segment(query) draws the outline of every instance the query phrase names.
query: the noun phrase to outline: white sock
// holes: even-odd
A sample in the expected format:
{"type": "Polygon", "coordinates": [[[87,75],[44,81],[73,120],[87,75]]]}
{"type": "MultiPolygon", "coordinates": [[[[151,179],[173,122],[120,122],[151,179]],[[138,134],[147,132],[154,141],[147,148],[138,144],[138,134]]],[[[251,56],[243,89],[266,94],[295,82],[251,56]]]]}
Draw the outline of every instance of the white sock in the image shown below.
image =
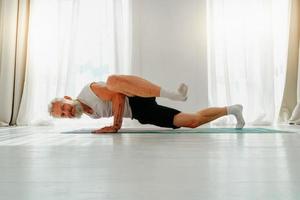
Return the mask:
{"type": "Polygon", "coordinates": [[[236,128],[239,128],[240,129],[244,127],[245,123],[242,112],[243,112],[243,106],[239,104],[235,104],[237,105],[228,106],[227,109],[227,113],[230,114],[234,115],[235,116],[237,121],[236,128]]]}
{"type": "Polygon", "coordinates": [[[161,88],[160,93],[160,97],[162,97],[170,99],[176,101],[186,101],[187,99],[188,86],[186,84],[182,83],[182,85],[181,83],[177,91],[178,92],[170,91],[169,91],[163,88],[161,88]]]}
{"type": "Polygon", "coordinates": [[[182,83],[181,83],[177,91],[182,95],[186,97],[187,97],[188,87],[186,84],[182,83]]]}

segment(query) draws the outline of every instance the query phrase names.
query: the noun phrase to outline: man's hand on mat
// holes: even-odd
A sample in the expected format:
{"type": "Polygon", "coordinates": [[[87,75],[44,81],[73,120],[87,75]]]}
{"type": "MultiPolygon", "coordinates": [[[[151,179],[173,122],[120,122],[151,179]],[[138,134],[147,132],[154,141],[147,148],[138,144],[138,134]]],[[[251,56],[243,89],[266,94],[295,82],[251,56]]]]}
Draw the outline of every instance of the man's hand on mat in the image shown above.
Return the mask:
{"type": "Polygon", "coordinates": [[[118,128],[114,126],[105,126],[107,127],[103,127],[103,128],[92,131],[92,133],[114,133],[118,132],[119,128],[118,128]]]}

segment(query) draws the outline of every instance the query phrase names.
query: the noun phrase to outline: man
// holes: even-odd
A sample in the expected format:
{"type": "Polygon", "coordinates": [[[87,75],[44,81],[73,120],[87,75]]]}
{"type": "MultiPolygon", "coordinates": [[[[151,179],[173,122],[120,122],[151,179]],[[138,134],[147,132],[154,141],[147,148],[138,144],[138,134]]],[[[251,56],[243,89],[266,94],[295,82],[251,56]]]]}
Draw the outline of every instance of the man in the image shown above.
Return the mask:
{"type": "Polygon", "coordinates": [[[162,127],[176,128],[185,127],[194,128],[226,115],[232,114],[236,117],[237,123],[236,128],[243,128],[245,123],[242,114],[243,106],[238,104],[226,107],[219,107],[209,108],[193,113],[185,113],[172,108],[159,105],[155,102],[156,97],[162,97],[177,101],[186,101],[188,88],[185,84],[181,84],[177,92],[169,91],[163,88],[137,76],[121,75],[113,75],[108,77],[106,83],[100,82],[94,82],[85,86],[76,99],[66,96],[60,99],[56,98],[49,104],[49,112],[51,116],[61,118],[71,118],[80,117],[83,113],[93,118],[109,117],[114,116],[113,125],[104,127],[94,131],[94,133],[113,133],[118,132],[122,125],[122,121],[123,117],[136,119],[142,124],[151,124],[162,127]]]}

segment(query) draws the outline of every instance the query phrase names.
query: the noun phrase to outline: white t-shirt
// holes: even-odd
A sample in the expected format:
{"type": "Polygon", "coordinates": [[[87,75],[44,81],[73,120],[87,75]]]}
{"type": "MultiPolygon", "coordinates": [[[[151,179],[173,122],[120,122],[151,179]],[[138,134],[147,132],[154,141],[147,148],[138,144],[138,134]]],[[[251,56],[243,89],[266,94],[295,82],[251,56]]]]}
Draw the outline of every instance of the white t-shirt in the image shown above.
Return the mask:
{"type": "MultiPolygon", "coordinates": [[[[88,115],[92,118],[99,119],[97,118],[106,117],[112,117],[113,115],[112,106],[112,102],[110,101],[105,101],[100,98],[94,93],[90,87],[91,83],[85,86],[80,93],[77,98],[79,100],[83,103],[87,105],[92,109],[94,113],[90,114],[86,113],[88,115]]],[[[130,106],[128,97],[126,95],[125,99],[124,112],[123,117],[128,118],[132,118],[132,112],[130,106]]],[[[101,84],[101,85],[105,86],[105,82],[97,82],[97,84],[101,84]]]]}

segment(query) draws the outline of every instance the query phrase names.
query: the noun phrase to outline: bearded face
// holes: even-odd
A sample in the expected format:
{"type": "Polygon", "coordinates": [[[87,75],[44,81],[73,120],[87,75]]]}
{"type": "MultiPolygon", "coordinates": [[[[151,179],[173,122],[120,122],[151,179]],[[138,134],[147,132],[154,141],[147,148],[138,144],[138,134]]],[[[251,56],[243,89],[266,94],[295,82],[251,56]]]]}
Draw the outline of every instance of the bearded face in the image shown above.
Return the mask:
{"type": "Polygon", "coordinates": [[[52,116],[58,118],[79,118],[81,117],[83,113],[83,109],[79,101],[70,99],[62,98],[64,99],[56,99],[51,103],[49,111],[52,116]]]}

